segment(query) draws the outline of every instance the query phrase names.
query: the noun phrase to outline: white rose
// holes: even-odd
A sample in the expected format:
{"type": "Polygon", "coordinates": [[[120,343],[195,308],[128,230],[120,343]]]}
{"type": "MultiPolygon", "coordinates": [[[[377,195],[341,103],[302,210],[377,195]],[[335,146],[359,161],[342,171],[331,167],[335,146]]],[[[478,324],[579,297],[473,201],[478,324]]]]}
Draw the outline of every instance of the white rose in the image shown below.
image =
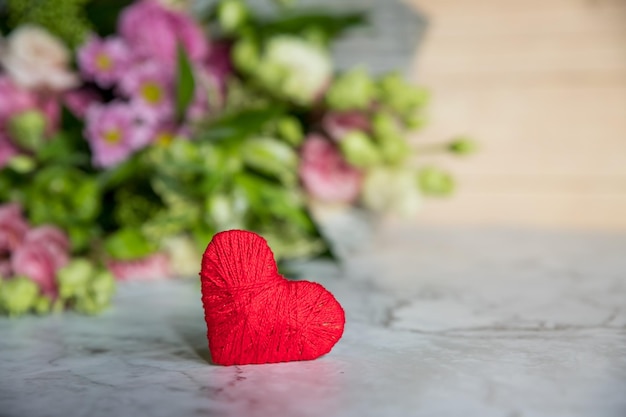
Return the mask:
{"type": "Polygon", "coordinates": [[[378,212],[390,212],[405,217],[409,217],[415,214],[420,207],[421,197],[415,172],[409,169],[397,168],[376,168],[368,172],[363,186],[362,195],[363,204],[369,209],[378,212]]]}
{"type": "Polygon", "coordinates": [[[61,41],[54,37],[43,28],[31,25],[24,25],[13,31],[8,38],[0,56],[0,61],[8,74],[14,82],[27,89],[53,91],[60,91],[75,87],[78,83],[78,77],[68,69],[71,57],[70,52],[61,41]]]}
{"type": "Polygon", "coordinates": [[[330,58],[327,52],[320,47],[295,37],[285,36],[280,36],[271,39],[267,46],[258,74],[268,87],[277,89],[286,96],[301,104],[309,104],[318,96],[327,85],[332,74],[332,67],[330,58]]]}
{"type": "Polygon", "coordinates": [[[198,250],[193,241],[188,237],[181,235],[167,237],[163,244],[165,250],[169,257],[171,270],[176,276],[185,277],[197,275],[199,265],[201,261],[202,255],[198,250]]]}

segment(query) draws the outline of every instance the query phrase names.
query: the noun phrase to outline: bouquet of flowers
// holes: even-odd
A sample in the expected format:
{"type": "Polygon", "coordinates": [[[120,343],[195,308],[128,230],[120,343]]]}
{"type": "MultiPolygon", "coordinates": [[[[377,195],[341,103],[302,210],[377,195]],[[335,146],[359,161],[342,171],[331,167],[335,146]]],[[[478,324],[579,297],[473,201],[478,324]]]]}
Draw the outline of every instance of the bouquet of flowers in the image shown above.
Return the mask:
{"type": "MultiPolygon", "coordinates": [[[[8,0],[1,10],[4,36],[0,49],[0,311],[10,315],[71,309],[93,315],[109,305],[115,280],[144,279],[196,275],[202,250],[215,232],[233,228],[253,230],[266,237],[279,259],[329,254],[329,245],[310,210],[314,203],[362,207],[375,213],[413,214],[422,195],[447,195],[454,186],[449,174],[433,167],[415,167],[407,133],[421,127],[428,93],[394,73],[375,78],[361,68],[335,74],[329,52],[332,41],[351,27],[365,22],[360,14],[338,15],[289,9],[280,1],[274,18],[257,16],[242,0],[221,0],[197,21],[181,2],[149,0],[52,0],[42,3],[31,0],[8,0]]],[[[440,149],[460,154],[472,150],[471,142],[461,139],[443,144],[440,149]]]]}

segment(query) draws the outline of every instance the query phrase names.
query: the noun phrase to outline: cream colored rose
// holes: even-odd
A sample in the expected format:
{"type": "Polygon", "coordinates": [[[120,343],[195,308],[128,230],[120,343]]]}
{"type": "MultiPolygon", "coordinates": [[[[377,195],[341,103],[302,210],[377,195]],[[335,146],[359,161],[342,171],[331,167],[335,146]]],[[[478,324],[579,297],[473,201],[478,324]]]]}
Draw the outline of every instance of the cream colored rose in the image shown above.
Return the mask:
{"type": "Polygon", "coordinates": [[[362,192],[362,201],[365,207],[373,211],[391,213],[403,217],[412,217],[420,207],[421,197],[415,172],[406,168],[384,168],[380,167],[369,171],[365,180],[362,192]]]}
{"type": "Polygon", "coordinates": [[[25,88],[34,90],[61,91],[74,87],[78,84],[78,77],[69,69],[69,65],[71,57],[70,52],[63,43],[41,27],[30,25],[25,25],[15,29],[7,39],[0,55],[0,62],[13,81],[25,88]]]}
{"type": "Polygon", "coordinates": [[[172,273],[177,277],[189,277],[197,275],[202,256],[194,243],[189,237],[182,235],[172,236],[165,239],[163,246],[169,257],[172,273]]]}

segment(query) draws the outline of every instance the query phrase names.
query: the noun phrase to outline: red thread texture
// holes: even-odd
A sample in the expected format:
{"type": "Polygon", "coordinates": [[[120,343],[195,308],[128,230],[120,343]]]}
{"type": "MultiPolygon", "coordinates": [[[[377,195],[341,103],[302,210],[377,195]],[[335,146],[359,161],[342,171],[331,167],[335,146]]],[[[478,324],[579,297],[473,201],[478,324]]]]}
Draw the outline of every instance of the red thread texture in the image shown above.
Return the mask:
{"type": "Polygon", "coordinates": [[[202,287],[202,299],[207,327],[207,336],[213,362],[222,365],[260,364],[314,359],[329,352],[342,335],[345,322],[344,310],[331,293],[319,284],[306,281],[289,281],[279,274],[273,254],[266,241],[261,236],[248,231],[232,230],[216,234],[204,253],[200,275],[202,287]]]}

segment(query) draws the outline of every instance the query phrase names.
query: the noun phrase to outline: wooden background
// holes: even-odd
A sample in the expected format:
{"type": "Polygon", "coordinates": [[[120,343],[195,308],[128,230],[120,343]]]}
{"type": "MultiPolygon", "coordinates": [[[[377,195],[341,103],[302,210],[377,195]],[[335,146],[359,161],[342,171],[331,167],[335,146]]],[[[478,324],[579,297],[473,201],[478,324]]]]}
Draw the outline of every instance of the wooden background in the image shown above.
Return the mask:
{"type": "Polygon", "coordinates": [[[563,229],[626,230],[626,0],[411,0],[429,19],[429,27],[414,66],[415,79],[431,89],[433,97],[430,113],[431,125],[417,138],[420,143],[435,141],[463,132],[479,139],[482,150],[474,156],[447,164],[459,180],[459,188],[454,198],[426,203],[418,219],[421,223],[459,225],[493,224],[563,229]]]}

